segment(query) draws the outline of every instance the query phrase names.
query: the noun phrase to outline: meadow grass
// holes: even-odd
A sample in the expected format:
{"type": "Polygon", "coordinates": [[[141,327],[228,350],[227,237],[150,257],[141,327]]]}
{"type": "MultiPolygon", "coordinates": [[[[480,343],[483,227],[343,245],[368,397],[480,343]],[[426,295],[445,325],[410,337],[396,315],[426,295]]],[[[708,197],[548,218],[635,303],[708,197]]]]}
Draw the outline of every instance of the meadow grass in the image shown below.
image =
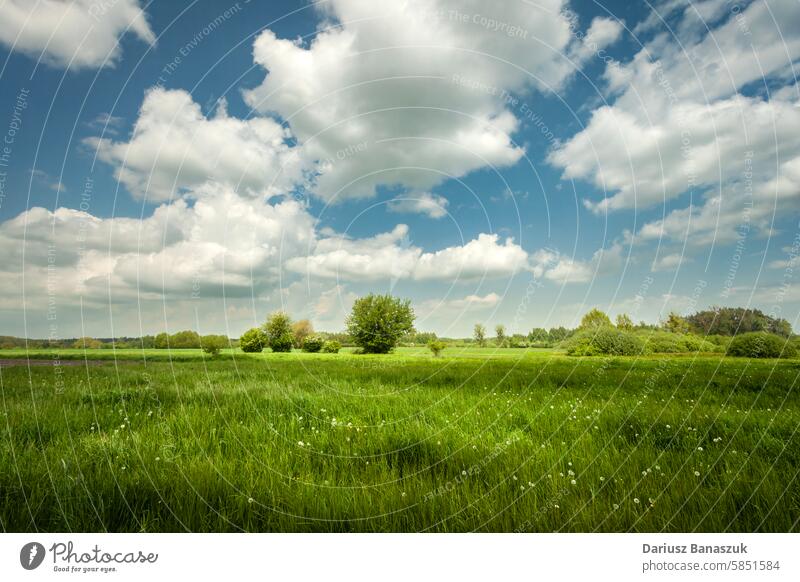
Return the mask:
{"type": "Polygon", "coordinates": [[[0,371],[4,431],[0,444],[0,526],[5,531],[450,531],[604,531],[797,531],[800,514],[798,360],[752,360],[707,356],[624,358],[572,358],[547,350],[450,348],[438,359],[423,348],[405,348],[387,356],[341,354],[245,354],[229,351],[212,360],[197,350],[122,350],[2,351],[3,358],[86,359],[86,365],[2,367],[0,371]]]}

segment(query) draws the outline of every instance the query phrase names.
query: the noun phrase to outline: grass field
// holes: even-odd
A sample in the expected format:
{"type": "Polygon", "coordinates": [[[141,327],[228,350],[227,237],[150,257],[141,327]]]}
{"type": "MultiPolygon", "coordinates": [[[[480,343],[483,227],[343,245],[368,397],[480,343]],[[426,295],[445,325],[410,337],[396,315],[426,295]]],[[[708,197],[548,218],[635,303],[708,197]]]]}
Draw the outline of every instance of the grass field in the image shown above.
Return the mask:
{"type": "Polygon", "coordinates": [[[441,358],[432,358],[426,349],[400,349],[393,355],[229,353],[210,360],[197,351],[73,351],[28,353],[4,349],[1,358],[89,359],[82,365],[0,367],[3,425],[0,443],[0,527],[6,531],[570,531],[797,531],[800,527],[800,413],[797,390],[800,361],[750,360],[708,356],[577,359],[546,351],[449,348],[441,358]]]}

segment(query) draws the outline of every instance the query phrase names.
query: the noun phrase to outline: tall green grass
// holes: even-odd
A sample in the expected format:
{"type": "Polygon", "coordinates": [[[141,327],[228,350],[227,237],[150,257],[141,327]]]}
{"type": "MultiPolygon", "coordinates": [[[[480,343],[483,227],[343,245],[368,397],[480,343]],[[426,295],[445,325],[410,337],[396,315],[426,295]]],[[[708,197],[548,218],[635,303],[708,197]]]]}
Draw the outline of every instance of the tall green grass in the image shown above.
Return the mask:
{"type": "MultiPolygon", "coordinates": [[[[303,354],[224,355],[212,360],[190,351],[179,354],[127,352],[102,365],[0,368],[3,426],[0,442],[0,527],[6,531],[606,531],[797,531],[800,512],[800,449],[797,383],[800,364],[792,361],[752,361],[719,357],[569,358],[550,353],[507,350],[447,350],[442,358],[433,358],[421,348],[386,356],[303,354]]],[[[115,355],[106,349],[85,354],[90,361],[115,355]]]]}

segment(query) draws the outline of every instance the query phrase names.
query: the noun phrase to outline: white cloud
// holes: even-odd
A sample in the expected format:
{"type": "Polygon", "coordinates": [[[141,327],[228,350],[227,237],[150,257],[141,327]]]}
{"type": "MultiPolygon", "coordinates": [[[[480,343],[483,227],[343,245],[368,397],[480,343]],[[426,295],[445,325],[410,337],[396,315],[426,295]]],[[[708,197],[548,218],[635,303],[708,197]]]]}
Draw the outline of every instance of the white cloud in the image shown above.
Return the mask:
{"type": "Polygon", "coordinates": [[[426,322],[443,318],[442,324],[450,326],[464,314],[489,310],[497,307],[502,302],[502,297],[496,293],[491,292],[484,295],[472,294],[459,298],[450,298],[432,299],[421,302],[415,306],[415,312],[422,322],[426,322]]]}
{"type": "Polygon", "coordinates": [[[592,20],[589,28],[584,35],[580,44],[576,43],[573,47],[572,52],[572,58],[580,62],[587,61],[594,53],[600,58],[602,50],[616,42],[620,38],[624,28],[623,24],[617,20],[605,17],[597,17],[592,20]]]}
{"type": "MultiPolygon", "coordinates": [[[[319,162],[315,193],[324,199],[371,196],[378,185],[402,185],[414,191],[425,191],[449,178],[462,176],[482,167],[513,165],[522,157],[523,149],[513,143],[511,136],[519,128],[516,116],[504,106],[503,92],[558,89],[575,67],[566,57],[582,50],[563,11],[564,0],[546,0],[536,3],[435,0],[415,0],[388,4],[364,0],[335,0],[322,4],[329,28],[323,28],[309,44],[280,38],[268,29],[255,40],[254,60],[268,71],[262,85],[244,93],[248,103],[261,113],[276,113],[286,120],[302,145],[302,157],[308,166],[319,162]]],[[[613,25],[603,19],[594,22],[589,35],[602,45],[614,40],[618,34],[613,25]]]]}
{"type": "Polygon", "coordinates": [[[800,111],[795,102],[736,96],[709,104],[681,103],[667,109],[657,124],[639,119],[622,106],[605,106],[595,111],[588,127],[550,154],[550,161],[565,169],[564,178],[589,178],[597,188],[613,193],[608,198],[586,204],[597,212],[649,206],[671,199],[692,188],[696,191],[744,181],[746,172],[748,180],[764,183],[775,177],[776,159],[800,155],[800,111]]]}
{"type": "MultiPolygon", "coordinates": [[[[776,222],[800,209],[800,98],[791,75],[791,66],[800,56],[800,30],[794,8],[785,3],[756,0],[734,15],[729,4],[716,0],[697,3],[665,2],[658,7],[674,33],[653,32],[663,25],[655,13],[635,30],[651,36],[645,47],[627,63],[613,63],[606,68],[610,104],[597,108],[584,129],[553,149],[548,161],[563,170],[563,178],[587,180],[606,194],[603,199],[584,200],[586,206],[597,213],[664,205],[664,217],[644,222],[637,234],[638,241],[685,242],[691,249],[716,244],[728,244],[745,237],[773,235],[776,222]],[[688,193],[692,194],[688,205],[669,202],[688,193]],[[770,92],[756,91],[756,84],[770,86],[770,92]]],[[[652,270],[678,269],[680,257],[668,255],[653,263],[652,270]]],[[[577,269],[577,278],[586,277],[586,269],[577,269]]]]}
{"type": "Polygon", "coordinates": [[[402,213],[415,213],[427,215],[429,218],[438,219],[447,216],[448,200],[442,196],[437,195],[426,192],[421,193],[412,193],[398,197],[388,203],[388,207],[391,212],[402,213]]]}
{"type": "Polygon", "coordinates": [[[455,309],[460,311],[465,310],[477,310],[491,308],[496,306],[501,301],[501,297],[496,293],[492,292],[483,296],[472,294],[463,298],[446,300],[443,304],[449,308],[455,309]]]}
{"type": "Polygon", "coordinates": [[[264,117],[241,120],[228,116],[224,101],[220,103],[214,115],[208,119],[187,91],[156,88],[146,94],[130,141],[117,142],[104,138],[90,138],[86,143],[97,148],[100,158],[116,167],[116,176],[135,196],[159,203],[212,180],[249,192],[275,194],[284,193],[299,179],[297,158],[288,144],[289,132],[273,119],[264,117]]]}
{"type": "Polygon", "coordinates": [[[601,248],[594,253],[591,259],[587,261],[565,256],[557,251],[550,249],[540,249],[531,256],[532,272],[538,278],[542,278],[562,284],[586,283],[599,276],[617,273],[623,265],[623,245],[615,243],[608,248],[601,248]]]}
{"type": "Polygon", "coordinates": [[[83,212],[62,208],[52,212],[42,208],[33,208],[0,225],[0,240],[7,253],[2,269],[4,307],[18,305],[22,292],[30,309],[44,309],[53,295],[59,305],[70,306],[82,301],[88,305],[162,298],[168,296],[178,299],[258,295],[278,283],[284,258],[302,254],[314,240],[314,220],[300,203],[290,200],[274,204],[238,195],[228,188],[207,184],[193,194],[196,199],[192,205],[181,199],[158,207],[151,216],[142,220],[126,218],[98,218],[83,212]]]}
{"type": "Polygon", "coordinates": [[[673,271],[680,267],[685,262],[689,261],[690,259],[684,255],[679,253],[670,253],[659,257],[653,261],[651,268],[652,271],[673,271]]]}
{"type": "Polygon", "coordinates": [[[119,38],[127,32],[132,32],[142,41],[152,44],[156,39],[137,0],[118,0],[103,2],[95,0],[6,0],[0,7],[0,42],[13,49],[41,59],[50,64],[76,69],[101,67],[114,64],[121,56],[119,38]]]}
{"type": "Polygon", "coordinates": [[[309,256],[291,259],[286,263],[287,269],[313,277],[362,281],[393,280],[439,280],[450,281],[512,276],[528,266],[528,254],[510,238],[501,243],[497,234],[483,234],[461,246],[455,246],[432,252],[426,252],[408,241],[408,226],[400,224],[391,231],[371,238],[355,240],[341,236],[334,236],[320,239],[309,256]]]}

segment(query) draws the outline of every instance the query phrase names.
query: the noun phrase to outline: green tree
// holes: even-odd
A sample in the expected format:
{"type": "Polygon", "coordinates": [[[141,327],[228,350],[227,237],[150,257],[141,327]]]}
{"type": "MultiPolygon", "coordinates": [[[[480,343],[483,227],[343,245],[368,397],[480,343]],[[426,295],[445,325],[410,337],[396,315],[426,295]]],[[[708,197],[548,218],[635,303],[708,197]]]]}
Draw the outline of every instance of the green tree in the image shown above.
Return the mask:
{"type": "Polygon", "coordinates": [[[560,326],[555,328],[551,328],[548,333],[548,338],[551,344],[556,344],[566,339],[570,336],[570,331],[563,327],[564,326],[560,326]]]}
{"type": "Polygon", "coordinates": [[[229,347],[229,338],[223,335],[206,335],[201,338],[201,347],[204,352],[213,356],[217,356],[222,349],[229,347]]]}
{"type": "Polygon", "coordinates": [[[634,325],[633,320],[626,314],[622,313],[617,315],[616,320],[616,328],[626,331],[631,331],[634,329],[634,325]]]}
{"type": "Polygon", "coordinates": [[[501,324],[497,324],[495,328],[496,340],[497,345],[501,347],[505,346],[506,340],[506,333],[505,326],[501,324]]]}
{"type": "Polygon", "coordinates": [[[287,313],[283,311],[274,311],[268,318],[263,327],[264,332],[267,340],[267,344],[273,352],[290,352],[293,344],[292,323],[291,319],[287,313]]]}
{"type": "Polygon", "coordinates": [[[439,357],[441,353],[447,346],[447,344],[439,340],[430,340],[427,345],[429,349],[432,353],[434,357],[439,357]]]}
{"type": "Polygon", "coordinates": [[[479,323],[474,326],[473,336],[476,343],[481,347],[485,347],[486,330],[485,326],[479,323]]]}
{"type": "Polygon", "coordinates": [[[593,308],[583,316],[580,325],[580,329],[595,329],[603,327],[611,327],[612,325],[610,318],[603,312],[596,308],[593,308]]]}
{"type": "Polygon", "coordinates": [[[248,330],[241,336],[239,344],[243,352],[250,353],[257,353],[262,351],[267,345],[267,338],[265,332],[260,328],[252,328],[248,330]]]}
{"type": "Polygon", "coordinates": [[[379,295],[371,294],[356,300],[346,322],[347,328],[355,343],[366,353],[387,353],[396,346],[402,336],[412,331],[415,315],[410,305],[410,301],[397,298],[390,295],[379,295]]]}
{"type": "Polygon", "coordinates": [[[690,329],[690,326],[687,320],[674,312],[670,312],[664,324],[664,328],[668,331],[674,333],[688,333],[690,329]]]}
{"type": "Polygon", "coordinates": [[[547,331],[543,328],[533,328],[528,335],[528,341],[533,344],[545,344],[549,342],[549,335],[547,331]]]}
{"type": "Polygon", "coordinates": [[[190,330],[186,330],[175,333],[169,337],[169,348],[174,349],[195,349],[201,347],[201,340],[200,336],[197,332],[190,330]]]}
{"type": "Polygon", "coordinates": [[[791,325],[785,319],[775,318],[765,314],[757,309],[749,309],[738,307],[712,307],[711,309],[699,311],[687,317],[688,322],[693,330],[704,335],[721,335],[730,336],[742,333],[765,331],[785,337],[789,337],[792,333],[791,325]]]}
{"type": "Polygon", "coordinates": [[[163,332],[156,335],[154,339],[154,347],[157,349],[165,349],[169,348],[169,336],[167,333],[163,332]]]}

